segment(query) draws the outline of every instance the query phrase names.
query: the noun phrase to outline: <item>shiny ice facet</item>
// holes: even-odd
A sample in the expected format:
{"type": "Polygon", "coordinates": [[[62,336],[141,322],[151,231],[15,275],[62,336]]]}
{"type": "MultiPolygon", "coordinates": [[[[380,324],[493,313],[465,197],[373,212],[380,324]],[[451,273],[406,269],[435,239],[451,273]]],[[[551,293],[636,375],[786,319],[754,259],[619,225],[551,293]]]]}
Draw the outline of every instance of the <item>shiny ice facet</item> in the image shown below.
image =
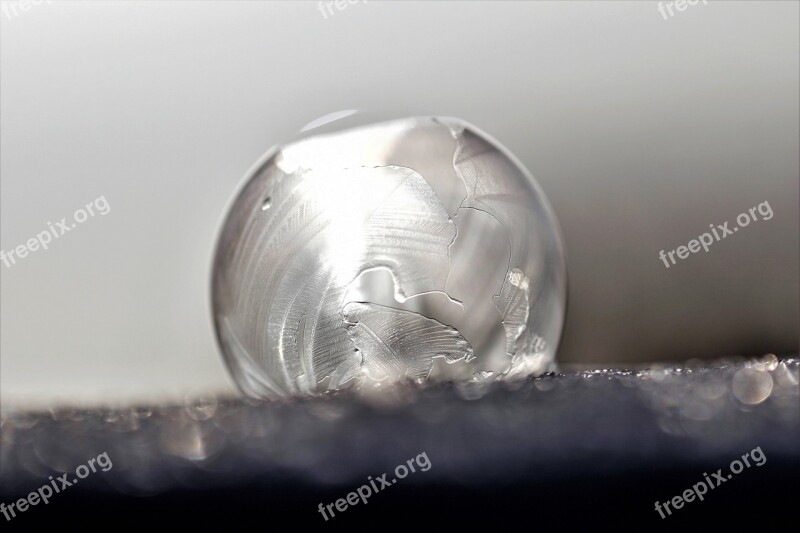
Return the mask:
{"type": "Polygon", "coordinates": [[[470,125],[456,119],[424,117],[392,121],[315,135],[270,151],[246,179],[225,220],[214,260],[212,295],[215,324],[223,355],[238,385],[250,396],[265,397],[314,394],[358,384],[385,384],[404,381],[512,379],[551,370],[564,318],[566,277],[560,233],[550,207],[535,181],[505,149],[470,125]]]}

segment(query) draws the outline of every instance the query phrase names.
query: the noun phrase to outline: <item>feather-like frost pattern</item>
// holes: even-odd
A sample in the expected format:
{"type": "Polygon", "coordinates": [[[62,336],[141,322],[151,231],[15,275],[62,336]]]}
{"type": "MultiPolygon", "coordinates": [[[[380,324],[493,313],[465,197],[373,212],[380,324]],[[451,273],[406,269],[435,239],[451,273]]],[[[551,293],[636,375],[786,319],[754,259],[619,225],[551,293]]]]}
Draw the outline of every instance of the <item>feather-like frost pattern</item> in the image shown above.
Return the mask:
{"type": "Polygon", "coordinates": [[[448,364],[461,360],[469,361],[473,356],[472,346],[456,329],[416,313],[369,303],[348,303],[343,311],[347,332],[358,350],[362,355],[362,367],[368,377],[375,380],[404,378],[417,379],[428,379],[435,357],[443,357],[448,364]]]}

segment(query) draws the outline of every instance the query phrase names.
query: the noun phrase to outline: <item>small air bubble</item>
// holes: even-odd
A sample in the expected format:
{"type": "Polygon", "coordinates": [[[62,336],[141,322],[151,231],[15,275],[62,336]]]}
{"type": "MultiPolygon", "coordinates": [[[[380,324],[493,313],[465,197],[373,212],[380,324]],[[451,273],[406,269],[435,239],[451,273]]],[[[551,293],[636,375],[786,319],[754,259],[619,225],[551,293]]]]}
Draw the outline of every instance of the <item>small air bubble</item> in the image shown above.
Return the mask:
{"type": "Polygon", "coordinates": [[[271,208],[272,201],[271,197],[266,197],[263,201],[261,208],[262,211],[265,211],[271,208]]]}

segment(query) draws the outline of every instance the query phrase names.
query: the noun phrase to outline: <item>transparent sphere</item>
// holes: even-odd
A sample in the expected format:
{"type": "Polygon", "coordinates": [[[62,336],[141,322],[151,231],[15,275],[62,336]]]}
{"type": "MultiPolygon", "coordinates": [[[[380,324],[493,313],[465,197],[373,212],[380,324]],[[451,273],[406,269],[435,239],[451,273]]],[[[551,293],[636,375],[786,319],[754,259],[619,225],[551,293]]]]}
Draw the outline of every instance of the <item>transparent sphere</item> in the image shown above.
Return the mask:
{"type": "Polygon", "coordinates": [[[521,378],[553,369],[565,311],[566,275],[560,232],[552,210],[535,180],[500,144],[467,123],[454,118],[418,117],[318,133],[269,151],[249,175],[229,209],[215,253],[212,286],[213,313],[220,347],[236,382],[246,394],[256,397],[307,395],[354,386],[384,385],[404,381],[481,381],[521,378]]]}

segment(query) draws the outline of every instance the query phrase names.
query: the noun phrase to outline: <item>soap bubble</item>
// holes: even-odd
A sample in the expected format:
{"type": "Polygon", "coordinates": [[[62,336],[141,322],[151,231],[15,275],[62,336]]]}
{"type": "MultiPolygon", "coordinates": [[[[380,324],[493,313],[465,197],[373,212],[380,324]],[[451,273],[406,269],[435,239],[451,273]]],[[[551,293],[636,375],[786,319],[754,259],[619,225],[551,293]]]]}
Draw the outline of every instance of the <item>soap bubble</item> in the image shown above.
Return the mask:
{"type": "Polygon", "coordinates": [[[275,397],[316,394],[354,386],[386,387],[399,382],[515,380],[553,370],[565,312],[566,275],[560,230],[544,194],[530,175],[504,147],[471,125],[454,118],[418,117],[343,128],[322,119],[306,128],[303,138],[270,150],[252,170],[229,209],[215,253],[212,281],[213,314],[219,343],[226,362],[240,388],[251,397],[275,397]]]}

